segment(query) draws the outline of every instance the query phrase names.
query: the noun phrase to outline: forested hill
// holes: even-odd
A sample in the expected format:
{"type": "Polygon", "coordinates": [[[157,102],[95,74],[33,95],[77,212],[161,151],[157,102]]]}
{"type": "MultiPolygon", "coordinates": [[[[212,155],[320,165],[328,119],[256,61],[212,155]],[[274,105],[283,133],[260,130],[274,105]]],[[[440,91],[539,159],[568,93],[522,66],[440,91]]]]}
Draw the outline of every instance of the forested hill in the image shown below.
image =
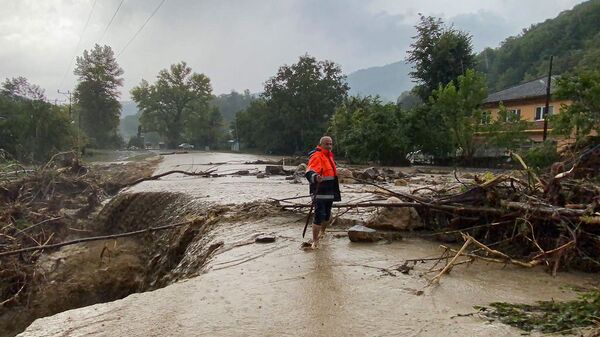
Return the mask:
{"type": "Polygon", "coordinates": [[[533,25],[518,36],[507,38],[497,49],[487,48],[477,56],[478,68],[487,75],[488,86],[490,91],[496,91],[524,81],[533,79],[547,74],[550,55],[554,55],[553,68],[553,73],[558,74],[577,68],[599,67],[600,53],[600,0],[590,0],[576,6],[572,9],[561,13],[555,18],[533,25]]]}
{"type": "Polygon", "coordinates": [[[395,102],[402,92],[411,89],[414,84],[409,76],[411,70],[411,66],[403,61],[400,61],[383,66],[374,67],[358,70],[348,75],[347,82],[350,87],[350,94],[363,96],[374,95],[379,95],[385,101],[395,102]]]}

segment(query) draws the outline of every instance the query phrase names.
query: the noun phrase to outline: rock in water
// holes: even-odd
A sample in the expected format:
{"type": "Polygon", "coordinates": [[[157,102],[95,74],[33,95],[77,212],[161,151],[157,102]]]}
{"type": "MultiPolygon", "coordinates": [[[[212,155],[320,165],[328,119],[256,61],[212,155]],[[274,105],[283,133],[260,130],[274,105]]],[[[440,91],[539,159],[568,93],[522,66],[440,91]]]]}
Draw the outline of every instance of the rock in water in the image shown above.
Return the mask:
{"type": "Polygon", "coordinates": [[[379,175],[379,174],[378,170],[374,167],[370,167],[362,171],[359,175],[361,179],[368,180],[375,180],[379,175]]]}
{"type": "Polygon", "coordinates": [[[353,175],[352,171],[346,168],[338,168],[337,171],[337,173],[339,180],[340,183],[354,183],[356,182],[353,178],[352,180],[353,175]]]}
{"type": "Polygon", "coordinates": [[[255,176],[260,179],[261,178],[265,178],[266,176],[266,174],[261,172],[262,173],[259,173],[255,176]]]}
{"type": "Polygon", "coordinates": [[[274,235],[264,234],[260,234],[255,238],[255,242],[260,243],[270,243],[275,242],[276,238],[274,235]]]}
{"type": "MultiPolygon", "coordinates": [[[[394,208],[390,207],[391,208],[379,208],[376,212],[367,222],[366,226],[375,229],[400,230],[411,230],[423,227],[423,224],[419,215],[415,208],[411,207],[398,207],[394,208]]],[[[386,200],[389,203],[399,203],[402,201],[394,196],[386,200]]]]}
{"type": "Polygon", "coordinates": [[[269,165],[265,167],[265,173],[269,175],[286,175],[287,173],[282,166],[269,165]]]}
{"type": "Polygon", "coordinates": [[[348,235],[349,239],[353,242],[374,242],[382,240],[388,240],[390,241],[395,240],[399,240],[402,238],[400,234],[396,232],[379,231],[360,225],[355,225],[348,230],[348,235]]]}
{"type": "Polygon", "coordinates": [[[407,186],[409,184],[407,180],[403,179],[396,179],[394,183],[395,186],[407,186]]]}

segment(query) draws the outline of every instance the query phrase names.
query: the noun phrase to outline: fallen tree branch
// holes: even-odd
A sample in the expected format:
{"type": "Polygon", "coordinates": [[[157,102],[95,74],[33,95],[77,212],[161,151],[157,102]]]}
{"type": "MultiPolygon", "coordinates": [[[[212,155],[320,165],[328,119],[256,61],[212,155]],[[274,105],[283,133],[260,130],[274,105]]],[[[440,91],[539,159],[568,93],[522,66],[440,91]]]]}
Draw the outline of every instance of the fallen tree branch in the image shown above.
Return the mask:
{"type": "Polygon", "coordinates": [[[154,176],[141,178],[129,183],[121,185],[121,188],[129,187],[140,183],[146,181],[157,180],[165,176],[172,174],[182,174],[190,176],[195,176],[208,177],[216,170],[212,170],[197,172],[192,172],[180,170],[174,170],[155,175],[154,176]]]}
{"type": "Polygon", "coordinates": [[[439,281],[444,274],[450,271],[456,261],[461,255],[469,246],[473,241],[472,237],[468,236],[468,238],[460,249],[452,259],[451,261],[447,263],[445,267],[435,276],[430,280],[427,286],[430,286],[434,284],[439,284],[439,281]]]}
{"type": "Polygon", "coordinates": [[[502,206],[511,209],[517,209],[527,211],[534,213],[549,215],[561,215],[573,217],[577,217],[584,216],[587,212],[586,210],[574,209],[560,207],[554,206],[540,205],[534,205],[518,202],[501,200],[500,203],[502,206]]]}
{"type": "Polygon", "coordinates": [[[197,218],[192,220],[188,220],[177,223],[174,224],[156,227],[151,227],[141,230],[117,234],[101,236],[82,238],[55,244],[35,246],[36,247],[29,247],[11,251],[4,252],[0,252],[0,257],[2,257],[19,254],[21,253],[34,251],[59,248],[64,246],[87,242],[119,238],[132,236],[159,231],[167,229],[170,229],[185,225],[190,224],[198,220],[197,218]]]}
{"type": "MultiPolygon", "coordinates": [[[[458,213],[465,212],[501,214],[505,214],[505,211],[501,209],[490,207],[464,206],[462,205],[440,205],[429,203],[407,202],[394,203],[378,202],[364,202],[362,203],[356,203],[350,204],[346,203],[338,204],[333,203],[332,208],[348,208],[371,207],[401,207],[430,208],[434,209],[452,211],[458,213]]],[[[282,205],[281,207],[284,209],[307,208],[311,206],[310,204],[294,204],[292,205],[282,205]]]]}

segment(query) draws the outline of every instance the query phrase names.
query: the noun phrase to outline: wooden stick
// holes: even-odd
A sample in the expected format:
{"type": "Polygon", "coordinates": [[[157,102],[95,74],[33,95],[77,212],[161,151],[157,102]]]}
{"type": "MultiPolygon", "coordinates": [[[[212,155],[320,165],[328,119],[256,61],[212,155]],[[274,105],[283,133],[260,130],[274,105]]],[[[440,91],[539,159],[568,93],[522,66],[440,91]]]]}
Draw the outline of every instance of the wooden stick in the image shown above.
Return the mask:
{"type": "Polygon", "coordinates": [[[52,249],[74,244],[86,242],[95,241],[125,237],[148,233],[168,229],[174,228],[188,224],[190,224],[197,220],[197,219],[180,222],[175,224],[156,227],[152,227],[141,230],[117,234],[102,236],[90,237],[78,239],[73,240],[55,244],[35,246],[36,247],[29,247],[11,251],[5,252],[0,252],[0,257],[14,255],[26,252],[48,249],[52,249]]]}
{"type": "Polygon", "coordinates": [[[473,241],[472,237],[468,236],[468,238],[460,249],[452,259],[438,274],[431,279],[427,286],[429,286],[435,283],[435,284],[439,284],[439,281],[442,276],[443,275],[451,270],[452,267],[455,262],[468,247],[473,241]]]}
{"type": "MultiPolygon", "coordinates": [[[[504,214],[506,212],[501,209],[490,207],[464,206],[460,205],[439,205],[430,203],[408,202],[391,203],[381,202],[366,202],[362,203],[356,203],[350,204],[346,203],[342,204],[333,204],[332,208],[340,208],[377,207],[421,207],[458,212],[467,212],[500,214],[504,214]]],[[[295,204],[293,205],[286,205],[280,206],[284,209],[305,208],[309,208],[311,204],[295,204]]]]}
{"type": "Polygon", "coordinates": [[[215,171],[214,169],[212,170],[197,172],[191,172],[179,170],[174,170],[155,175],[154,176],[141,178],[134,181],[133,182],[121,185],[122,188],[129,187],[135,185],[144,181],[156,180],[161,178],[162,177],[172,174],[182,174],[190,176],[199,176],[206,177],[210,176],[211,173],[215,171]]]}
{"type": "Polygon", "coordinates": [[[539,204],[541,205],[533,205],[517,202],[501,200],[500,202],[502,206],[511,209],[516,209],[528,211],[535,213],[549,215],[553,215],[557,214],[567,216],[582,216],[586,214],[587,210],[572,209],[560,207],[550,206],[539,204]]]}

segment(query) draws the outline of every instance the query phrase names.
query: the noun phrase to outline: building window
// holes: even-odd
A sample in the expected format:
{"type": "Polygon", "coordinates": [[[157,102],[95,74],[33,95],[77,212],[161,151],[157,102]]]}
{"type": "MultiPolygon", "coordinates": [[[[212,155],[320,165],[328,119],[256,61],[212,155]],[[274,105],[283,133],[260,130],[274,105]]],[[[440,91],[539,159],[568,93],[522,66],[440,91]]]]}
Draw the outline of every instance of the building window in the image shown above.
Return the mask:
{"type": "Polygon", "coordinates": [[[485,125],[490,124],[491,120],[491,111],[483,111],[482,113],[481,120],[481,124],[485,125]]]}
{"type": "Polygon", "coordinates": [[[509,109],[507,112],[506,118],[505,122],[515,122],[519,120],[520,120],[521,114],[521,110],[519,109],[509,109]]]}
{"type": "MultiPolygon", "coordinates": [[[[535,120],[540,121],[540,120],[544,120],[545,112],[545,106],[541,106],[536,108],[535,120]]],[[[548,116],[551,116],[553,113],[553,106],[549,106],[549,111],[548,116]]]]}

